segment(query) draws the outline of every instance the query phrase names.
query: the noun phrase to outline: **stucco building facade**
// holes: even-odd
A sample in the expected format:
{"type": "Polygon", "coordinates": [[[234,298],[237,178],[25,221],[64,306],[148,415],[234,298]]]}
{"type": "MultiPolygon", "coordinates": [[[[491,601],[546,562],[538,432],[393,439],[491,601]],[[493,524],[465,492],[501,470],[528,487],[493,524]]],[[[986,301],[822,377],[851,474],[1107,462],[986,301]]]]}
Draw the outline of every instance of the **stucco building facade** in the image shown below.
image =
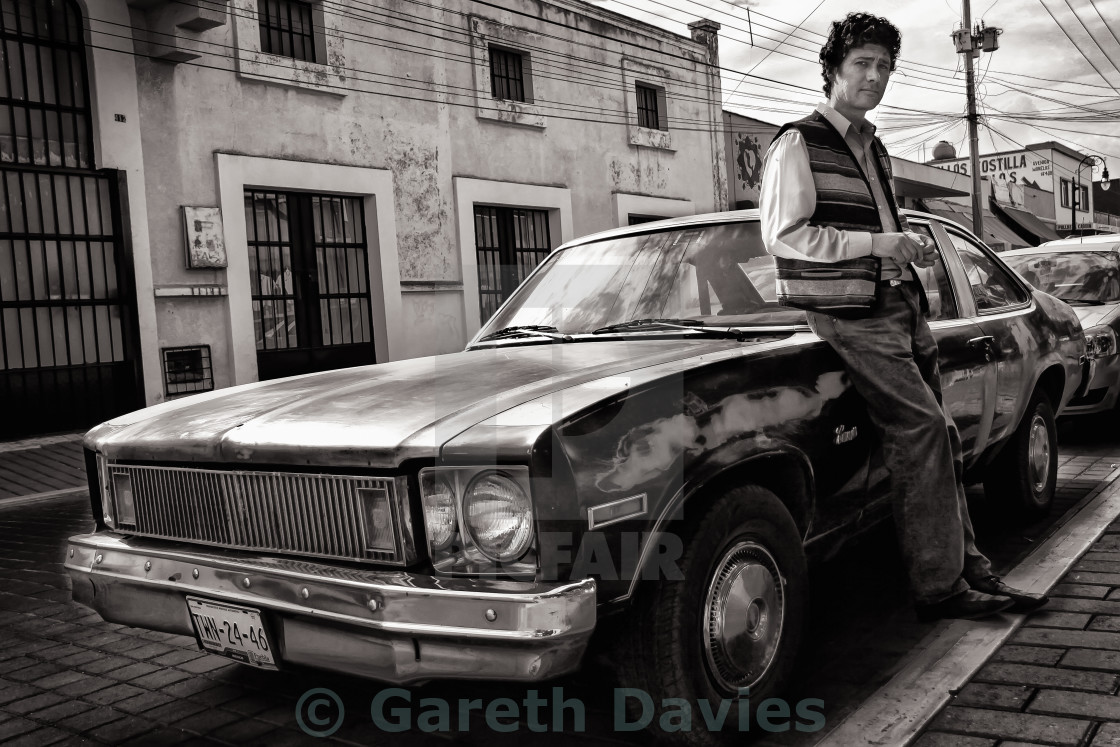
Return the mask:
{"type": "Polygon", "coordinates": [[[726,209],[728,189],[718,70],[718,24],[700,20],[682,37],[575,0],[515,0],[499,4],[458,0],[437,5],[414,1],[187,0],[18,0],[19,18],[6,23],[38,65],[8,66],[3,103],[11,121],[0,170],[24,188],[9,187],[9,205],[31,185],[63,177],[106,198],[96,206],[52,185],[27,202],[57,215],[84,203],[86,220],[1,225],[0,275],[10,268],[13,280],[1,288],[0,397],[10,409],[5,435],[66,429],[178,395],[333,367],[457,351],[531,267],[566,239],[636,221],[726,209]],[[25,73],[33,83],[21,91],[9,83],[25,73]],[[61,85],[60,54],[74,64],[61,85]],[[54,401],[56,416],[33,418],[54,401]],[[82,281],[98,267],[105,281],[82,281]]]}

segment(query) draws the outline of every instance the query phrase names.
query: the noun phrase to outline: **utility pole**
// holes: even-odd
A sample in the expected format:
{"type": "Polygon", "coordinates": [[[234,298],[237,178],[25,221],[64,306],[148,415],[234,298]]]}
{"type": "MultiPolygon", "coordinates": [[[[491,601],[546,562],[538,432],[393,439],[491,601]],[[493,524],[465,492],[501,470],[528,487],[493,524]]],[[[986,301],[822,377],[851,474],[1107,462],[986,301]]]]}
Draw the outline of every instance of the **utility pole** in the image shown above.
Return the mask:
{"type": "Polygon", "coordinates": [[[982,192],[979,157],[978,119],[976,101],[974,60],[979,56],[981,49],[989,53],[998,49],[998,36],[1002,31],[995,27],[972,29],[970,0],[962,0],[962,28],[955,31],[952,35],[958,54],[963,54],[966,74],[967,117],[969,130],[970,170],[972,178],[972,196],[973,230],[977,237],[983,239],[983,210],[984,196],[982,192]]]}
{"type": "Polygon", "coordinates": [[[973,232],[983,241],[982,188],[979,167],[979,153],[978,122],[975,95],[975,82],[974,59],[975,40],[972,31],[970,0],[962,0],[963,12],[963,34],[958,35],[957,48],[959,53],[963,53],[966,75],[967,116],[969,133],[970,169],[972,176],[972,198],[973,232]]]}

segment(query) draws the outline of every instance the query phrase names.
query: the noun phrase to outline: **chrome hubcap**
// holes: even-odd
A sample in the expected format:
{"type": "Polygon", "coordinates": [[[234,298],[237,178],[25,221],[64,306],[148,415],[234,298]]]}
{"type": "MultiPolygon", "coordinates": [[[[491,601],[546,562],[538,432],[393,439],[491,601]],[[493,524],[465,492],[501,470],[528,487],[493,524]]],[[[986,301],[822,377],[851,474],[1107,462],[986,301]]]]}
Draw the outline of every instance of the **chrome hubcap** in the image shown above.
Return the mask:
{"type": "Polygon", "coordinates": [[[1050,470],[1050,446],[1049,433],[1044,419],[1040,415],[1035,415],[1032,420],[1030,431],[1028,458],[1031,479],[1033,488],[1036,493],[1044,490],[1047,484],[1050,470]]]}
{"type": "Polygon", "coordinates": [[[728,549],[718,563],[706,596],[705,609],[706,634],[704,642],[707,661],[715,679],[729,692],[752,686],[766,674],[775,659],[781,639],[785,608],[784,590],[776,561],[765,548],[752,542],[741,542],[728,549]]]}

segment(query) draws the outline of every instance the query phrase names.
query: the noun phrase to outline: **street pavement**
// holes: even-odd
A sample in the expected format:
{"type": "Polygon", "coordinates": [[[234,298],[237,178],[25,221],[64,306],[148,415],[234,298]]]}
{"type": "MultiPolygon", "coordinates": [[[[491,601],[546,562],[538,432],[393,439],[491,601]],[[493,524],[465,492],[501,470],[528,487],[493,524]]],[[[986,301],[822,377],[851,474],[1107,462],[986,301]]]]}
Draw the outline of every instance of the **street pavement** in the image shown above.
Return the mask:
{"type": "MultiPolygon", "coordinates": [[[[64,441],[0,446],[0,475],[14,463],[21,468],[26,491],[55,496],[28,503],[0,495],[0,529],[5,551],[0,559],[0,740],[16,744],[258,744],[273,747],[317,741],[344,744],[445,745],[512,745],[528,738],[543,745],[609,745],[649,743],[647,734],[615,731],[612,674],[605,660],[592,656],[580,673],[532,688],[501,683],[436,683],[409,689],[414,719],[424,697],[454,702],[467,696],[489,702],[505,697],[521,702],[532,689],[551,699],[560,687],[564,697],[586,705],[582,731],[566,716],[565,731],[534,733],[522,719],[513,733],[493,732],[477,710],[445,732],[421,733],[416,722],[408,732],[385,734],[371,722],[370,701],[383,687],[367,681],[307,671],[266,672],[245,667],[199,651],[194,639],[104,623],[94,612],[71,602],[62,556],[66,537],[91,530],[87,495],[66,493],[53,484],[29,484],[28,465],[56,452],[58,470],[38,470],[48,476],[68,475],[71,487],[80,486],[80,443],[64,441]],[[327,739],[314,740],[301,728],[297,705],[310,688],[327,688],[346,708],[342,726],[327,739]]],[[[1120,678],[1120,522],[1108,531],[1055,591],[1058,596],[1047,610],[1032,617],[941,713],[921,738],[920,747],[1024,742],[1108,745],[1120,718],[1120,706],[1112,705],[1120,678]]],[[[843,718],[896,672],[908,654],[936,625],[914,620],[889,524],[812,571],[814,597],[805,665],[789,699],[821,698],[828,726],[843,718]]],[[[979,496],[975,512],[981,546],[1001,569],[1008,569],[1059,525],[1062,514],[1096,487],[1120,460],[1120,442],[1106,423],[1099,432],[1079,426],[1063,428],[1057,504],[1050,518],[1030,526],[1017,525],[988,512],[979,496]]],[[[769,737],[773,745],[810,745],[817,735],[791,732],[769,737]]]]}

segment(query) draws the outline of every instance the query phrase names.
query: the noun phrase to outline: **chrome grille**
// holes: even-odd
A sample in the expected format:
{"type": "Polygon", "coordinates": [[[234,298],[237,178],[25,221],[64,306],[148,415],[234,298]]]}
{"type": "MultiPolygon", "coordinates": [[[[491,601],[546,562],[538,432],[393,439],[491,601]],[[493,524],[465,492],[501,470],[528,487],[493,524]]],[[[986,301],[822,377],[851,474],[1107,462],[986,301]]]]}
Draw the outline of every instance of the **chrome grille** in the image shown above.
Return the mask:
{"type": "Polygon", "coordinates": [[[135,525],[117,523],[118,530],[133,534],[242,549],[377,562],[404,563],[402,549],[412,543],[401,543],[401,511],[396,498],[393,479],[343,475],[196,469],[158,466],[106,464],[103,473],[111,492],[117,518],[121,516],[120,481],[125,475],[130,482],[135,510],[135,525]],[[395,551],[368,549],[367,519],[362,494],[383,492],[391,510],[395,551]]]}

